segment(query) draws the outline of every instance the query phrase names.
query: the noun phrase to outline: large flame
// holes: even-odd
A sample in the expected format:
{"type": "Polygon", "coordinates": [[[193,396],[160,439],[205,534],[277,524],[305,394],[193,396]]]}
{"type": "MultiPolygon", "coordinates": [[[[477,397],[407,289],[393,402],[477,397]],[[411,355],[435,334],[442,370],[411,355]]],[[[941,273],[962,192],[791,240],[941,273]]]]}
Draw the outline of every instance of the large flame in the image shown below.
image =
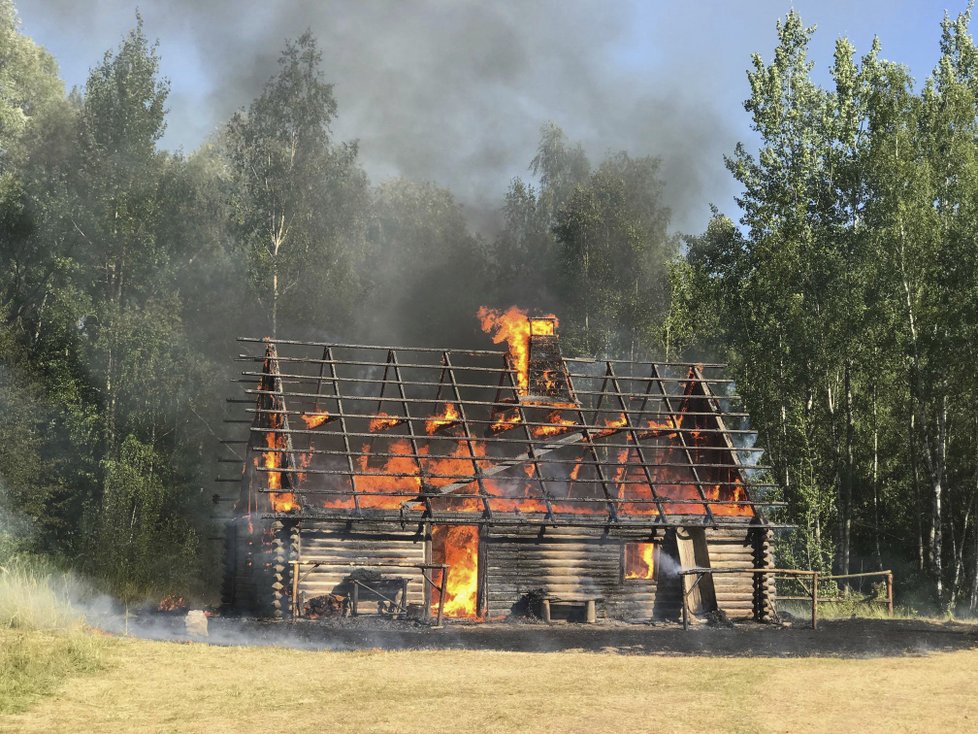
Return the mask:
{"type": "Polygon", "coordinates": [[[649,542],[642,543],[626,543],[624,558],[624,578],[650,580],[654,578],[654,544],[649,542]]]}
{"type": "MultiPolygon", "coordinates": [[[[522,424],[521,406],[546,417],[527,417],[530,436],[547,439],[577,430],[584,434],[572,445],[593,446],[609,458],[592,457],[608,471],[590,470],[581,476],[582,460],[571,463],[562,482],[534,471],[531,457],[505,475],[485,476],[500,457],[489,452],[490,443],[443,430],[461,424],[461,405],[447,400],[424,421],[424,434],[443,437],[429,443],[425,436],[389,436],[372,439],[354,457],[353,477],[340,479],[340,466],[327,464],[331,492],[323,506],[340,509],[419,510],[429,490],[444,490],[442,496],[427,495],[427,502],[438,509],[461,512],[495,511],[525,513],[553,512],[574,515],[605,515],[611,504],[624,515],[705,514],[708,505],[714,514],[748,516],[754,513],[736,467],[705,468],[695,475],[689,464],[690,452],[699,466],[714,463],[718,444],[709,425],[698,424],[694,415],[684,427],[682,414],[653,420],[639,414],[630,421],[626,413],[599,412],[591,423],[580,415],[580,405],[527,398],[529,341],[532,334],[554,334],[556,322],[552,317],[534,318],[515,306],[503,311],[483,307],[477,312],[482,325],[496,343],[507,342],[521,404],[501,403],[490,414],[489,434],[499,434],[522,424]],[[602,448],[593,441],[615,436],[626,445],[602,448]],[[454,449],[444,449],[450,438],[455,440],[454,449]],[[719,505],[715,502],[744,502],[742,505],[719,505]]],[[[298,455],[298,464],[287,465],[298,472],[288,474],[281,434],[269,431],[264,438],[269,450],[262,453],[272,505],[280,512],[296,508],[292,478],[302,482],[313,453],[298,455]]],[[[378,412],[369,417],[369,430],[375,434],[408,422],[406,417],[378,412]]],[[[308,427],[317,427],[331,418],[317,408],[300,416],[308,427]]],[[[556,384],[556,372],[544,373],[544,382],[556,384]]],[[[275,414],[269,428],[280,428],[281,418],[275,414]]]]}
{"type": "Polygon", "coordinates": [[[529,335],[554,335],[557,322],[556,316],[551,314],[544,317],[529,317],[526,311],[514,305],[503,311],[483,306],[476,311],[483,332],[490,334],[495,345],[506,341],[513,367],[516,372],[517,391],[524,396],[528,393],[529,375],[529,335]]]}
{"type": "MultiPolygon", "coordinates": [[[[444,597],[443,614],[449,618],[478,618],[477,598],[478,594],[478,559],[479,527],[472,525],[459,525],[455,526],[435,525],[432,529],[432,558],[435,563],[444,563],[450,566],[444,597]]],[[[438,590],[434,588],[431,598],[431,609],[436,610],[440,597],[438,590]]]]}
{"type": "MultiPolygon", "coordinates": [[[[271,490],[268,495],[273,511],[278,512],[289,512],[297,508],[294,495],[290,492],[279,492],[283,487],[283,473],[279,471],[267,471],[265,475],[268,489],[271,490]]],[[[287,454],[283,451],[287,446],[285,434],[269,431],[264,434],[266,447],[271,450],[262,452],[262,461],[264,468],[272,470],[285,468],[285,459],[287,454]]],[[[270,428],[276,429],[281,428],[283,423],[281,414],[271,412],[269,416],[270,428]]]]}

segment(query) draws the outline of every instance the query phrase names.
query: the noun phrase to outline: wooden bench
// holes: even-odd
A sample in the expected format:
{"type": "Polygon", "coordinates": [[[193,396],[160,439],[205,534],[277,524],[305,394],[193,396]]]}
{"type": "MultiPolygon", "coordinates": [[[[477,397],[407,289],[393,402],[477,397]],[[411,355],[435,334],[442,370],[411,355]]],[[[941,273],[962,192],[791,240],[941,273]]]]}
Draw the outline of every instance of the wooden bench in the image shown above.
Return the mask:
{"type": "Polygon", "coordinates": [[[549,624],[553,623],[552,614],[552,608],[558,606],[562,607],[583,608],[585,623],[592,624],[596,623],[596,606],[597,602],[602,601],[603,597],[556,597],[547,595],[543,598],[541,604],[541,615],[544,622],[549,624]]]}

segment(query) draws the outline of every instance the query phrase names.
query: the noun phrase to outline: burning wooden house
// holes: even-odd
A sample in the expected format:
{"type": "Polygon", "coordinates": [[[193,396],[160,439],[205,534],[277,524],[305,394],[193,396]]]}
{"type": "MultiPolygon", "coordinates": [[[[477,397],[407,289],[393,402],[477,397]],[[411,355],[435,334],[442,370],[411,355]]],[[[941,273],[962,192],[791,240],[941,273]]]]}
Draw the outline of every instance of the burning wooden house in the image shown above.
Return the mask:
{"type": "Polygon", "coordinates": [[[507,350],[452,350],[242,339],[258,350],[241,356],[250,424],[239,502],[226,530],[225,606],[260,616],[287,618],[352,610],[491,621],[529,610],[545,617],[601,617],[637,621],[678,617],[684,588],[696,611],[722,610],[731,617],[764,617],[771,609],[773,589],[765,576],[749,570],[771,568],[771,528],[763,512],[767,490],[758,450],[721,365],[582,360],[562,357],[555,318],[483,309],[479,314],[485,330],[507,350]],[[692,567],[743,571],[699,576],[695,591],[679,569],[692,567]]]}

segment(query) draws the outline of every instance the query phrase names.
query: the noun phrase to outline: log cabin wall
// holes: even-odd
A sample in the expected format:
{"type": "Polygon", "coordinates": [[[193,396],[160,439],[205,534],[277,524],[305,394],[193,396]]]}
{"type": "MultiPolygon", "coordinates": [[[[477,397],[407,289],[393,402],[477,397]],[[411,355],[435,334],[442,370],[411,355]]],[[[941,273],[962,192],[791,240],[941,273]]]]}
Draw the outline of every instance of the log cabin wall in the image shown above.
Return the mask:
{"type": "MultiPolygon", "coordinates": [[[[755,568],[773,568],[773,552],[769,530],[753,526],[742,530],[725,528],[707,531],[706,538],[711,568],[719,570],[728,569],[748,570],[755,568]]],[[[756,576],[744,573],[727,574],[717,573],[713,577],[717,606],[732,619],[756,618],[763,619],[770,614],[774,591],[773,579],[770,575],[756,576]]]]}
{"type": "MultiPolygon", "coordinates": [[[[556,599],[575,600],[597,599],[598,614],[612,619],[643,622],[652,619],[678,619],[681,607],[681,588],[676,572],[679,567],[675,530],[660,531],[652,541],[655,545],[655,574],[652,580],[625,578],[623,564],[625,543],[650,541],[649,533],[616,531],[614,535],[595,529],[569,528],[547,528],[543,533],[533,528],[492,528],[485,533],[482,548],[485,610],[489,619],[504,617],[525,602],[528,594],[539,590],[556,599]]],[[[768,531],[748,527],[743,528],[707,529],[705,533],[710,567],[748,569],[772,564],[768,531]]],[[[716,574],[714,584],[718,607],[732,618],[749,618],[758,609],[763,615],[769,611],[771,595],[770,580],[765,580],[755,589],[755,578],[748,574],[716,574]]]]}
{"type": "Polygon", "coordinates": [[[492,528],[484,538],[482,562],[484,566],[486,612],[489,619],[504,617],[525,601],[528,594],[540,590],[553,597],[567,600],[598,599],[598,613],[616,617],[630,614],[637,618],[650,618],[654,595],[654,583],[637,583],[627,588],[622,588],[621,573],[622,540],[596,530],[576,528],[547,528],[541,537],[539,528],[492,528]]]}
{"type": "MultiPolygon", "coordinates": [[[[480,551],[480,605],[488,620],[505,618],[526,602],[528,594],[541,590],[554,599],[572,601],[597,600],[598,617],[637,622],[679,618],[681,586],[675,573],[680,564],[675,529],[659,529],[653,539],[648,531],[617,529],[609,533],[589,528],[546,528],[542,533],[538,527],[491,527],[483,530],[480,551]],[[654,543],[655,572],[653,579],[626,579],[624,572],[625,543],[654,543]]],[[[426,590],[420,569],[409,566],[431,561],[430,534],[388,523],[307,522],[298,530],[300,568],[299,603],[334,591],[356,567],[408,579],[408,604],[425,604],[426,590]],[[383,567],[374,564],[402,564],[398,567],[383,567]]],[[[275,586],[286,581],[271,573],[272,559],[269,550],[254,553],[248,540],[264,537],[267,533],[249,533],[247,522],[232,522],[230,552],[226,555],[225,602],[241,611],[275,617],[275,586]]],[[[705,529],[708,566],[717,570],[773,567],[772,531],[768,528],[745,524],[743,528],[705,529]]],[[[771,575],[714,574],[713,585],[717,606],[732,619],[765,618],[771,614],[774,591],[771,575]]],[[[374,611],[370,604],[362,605],[363,614],[374,611]]],[[[290,597],[291,588],[284,588],[284,596],[290,597]]],[[[280,601],[287,606],[291,598],[280,601]]]]}
{"type": "MultiPolygon", "coordinates": [[[[358,567],[370,571],[381,573],[386,577],[408,578],[408,604],[424,604],[425,592],[421,570],[409,565],[425,563],[427,550],[425,536],[417,533],[417,526],[402,529],[397,525],[372,523],[308,523],[300,530],[301,560],[305,565],[300,565],[299,596],[300,604],[316,596],[332,593],[337,586],[358,567]],[[381,567],[373,564],[403,564],[404,567],[381,567]],[[311,561],[323,564],[315,567],[305,563],[311,561]]],[[[375,610],[369,604],[363,604],[360,613],[369,613],[375,610]]]]}

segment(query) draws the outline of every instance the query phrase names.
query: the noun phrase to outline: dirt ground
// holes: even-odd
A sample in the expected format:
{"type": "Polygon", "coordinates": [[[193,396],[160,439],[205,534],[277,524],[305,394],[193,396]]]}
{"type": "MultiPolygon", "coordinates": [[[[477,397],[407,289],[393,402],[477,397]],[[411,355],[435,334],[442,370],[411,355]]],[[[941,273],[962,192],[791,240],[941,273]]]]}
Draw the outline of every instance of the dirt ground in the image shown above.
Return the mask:
{"type": "Polygon", "coordinates": [[[640,625],[601,623],[593,625],[559,624],[548,627],[533,623],[447,624],[441,629],[365,617],[324,622],[270,623],[217,618],[210,621],[210,642],[217,644],[250,644],[334,650],[357,650],[379,648],[389,650],[436,649],[462,649],[522,652],[548,652],[573,651],[671,655],[866,658],[978,649],[978,625],[953,622],[871,619],[820,620],[816,631],[801,623],[788,627],[742,622],[731,627],[698,625],[687,631],[677,624],[640,625]]]}

